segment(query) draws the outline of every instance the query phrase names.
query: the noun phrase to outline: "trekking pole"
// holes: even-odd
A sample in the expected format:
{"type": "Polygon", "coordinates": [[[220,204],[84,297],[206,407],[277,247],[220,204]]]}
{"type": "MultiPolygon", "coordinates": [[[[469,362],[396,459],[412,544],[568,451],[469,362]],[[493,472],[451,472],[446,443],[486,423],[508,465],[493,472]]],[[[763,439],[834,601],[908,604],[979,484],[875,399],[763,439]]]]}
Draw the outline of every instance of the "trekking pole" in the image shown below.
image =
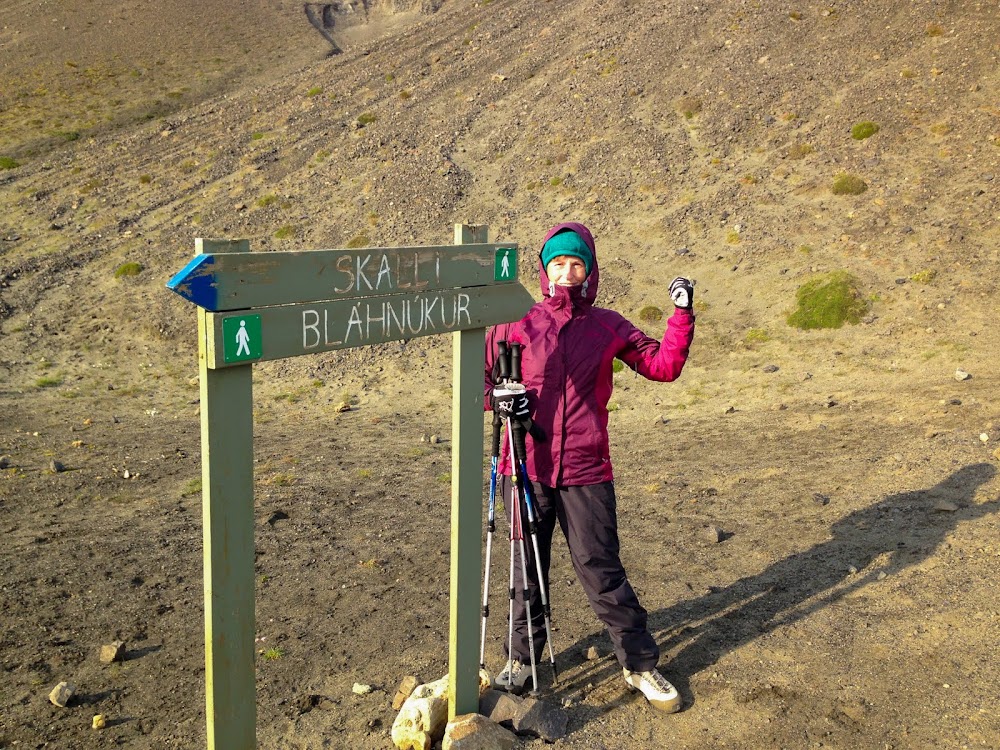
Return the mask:
{"type": "MultiPolygon", "coordinates": [[[[510,445],[512,467],[515,473],[519,467],[523,483],[523,492],[529,531],[533,548],[536,570],[546,632],[546,638],[553,677],[553,684],[558,683],[558,674],[555,661],[551,622],[551,609],[540,556],[538,538],[537,521],[526,464],[525,429],[523,425],[519,425],[516,429],[508,429],[508,438],[510,445]]],[[[518,384],[521,379],[521,345],[513,342],[510,346],[510,380],[518,384]]]]}
{"type": "Polygon", "coordinates": [[[489,613],[489,603],[488,605],[492,545],[494,532],[496,528],[495,517],[497,479],[497,467],[500,450],[501,428],[501,421],[498,415],[494,414],[493,423],[491,462],[491,470],[488,509],[486,550],[485,555],[485,568],[483,590],[480,662],[480,668],[485,670],[485,647],[487,620],[489,613]]]}
{"type": "MultiPolygon", "coordinates": [[[[514,565],[515,539],[519,545],[521,574],[523,587],[522,593],[525,609],[529,651],[529,656],[533,685],[530,695],[538,694],[538,683],[536,659],[532,629],[532,621],[531,608],[528,592],[527,566],[526,562],[527,550],[525,543],[521,515],[521,498],[518,489],[518,481],[516,468],[512,460],[511,495],[511,600],[513,605],[514,587],[514,565]]],[[[511,617],[511,642],[508,650],[509,654],[512,646],[513,621],[511,617]]],[[[508,437],[511,433],[511,421],[508,417],[507,424],[508,437]]],[[[510,679],[512,671],[508,670],[508,679],[507,686],[509,691],[511,684],[510,679]]]]}
{"type": "MultiPolygon", "coordinates": [[[[516,594],[515,583],[515,559],[519,550],[520,554],[521,570],[523,588],[522,593],[527,621],[526,628],[528,632],[529,658],[532,672],[533,686],[532,693],[537,693],[538,687],[537,670],[532,629],[531,607],[528,592],[527,563],[527,549],[525,544],[521,514],[521,505],[516,466],[511,452],[512,475],[511,479],[510,560],[509,579],[508,656],[512,660],[514,624],[513,612],[516,594]]],[[[524,390],[522,385],[514,384],[511,380],[510,352],[506,341],[499,341],[498,346],[498,372],[497,383],[502,388],[496,393],[508,396],[524,390]]],[[[503,422],[508,434],[511,434],[513,423],[508,409],[505,417],[501,416],[498,420],[503,422]]],[[[510,692],[512,674],[508,668],[506,689],[510,692]]],[[[495,448],[499,453],[499,444],[495,448]]]]}
{"type": "MultiPolygon", "coordinates": [[[[513,613],[515,598],[515,538],[513,520],[512,516],[510,539],[510,556],[508,593],[509,597],[508,616],[508,659],[512,661],[513,641],[513,613]]],[[[497,361],[498,369],[497,384],[504,384],[509,378],[510,371],[509,362],[509,355],[506,341],[498,341],[498,350],[497,361]]],[[[495,413],[494,420],[494,441],[493,452],[499,457],[499,428],[503,420],[495,413]]],[[[496,468],[494,464],[491,474],[491,516],[495,507],[495,477],[496,468]]],[[[511,685],[511,670],[507,669],[507,689],[509,693],[511,685]]]]}

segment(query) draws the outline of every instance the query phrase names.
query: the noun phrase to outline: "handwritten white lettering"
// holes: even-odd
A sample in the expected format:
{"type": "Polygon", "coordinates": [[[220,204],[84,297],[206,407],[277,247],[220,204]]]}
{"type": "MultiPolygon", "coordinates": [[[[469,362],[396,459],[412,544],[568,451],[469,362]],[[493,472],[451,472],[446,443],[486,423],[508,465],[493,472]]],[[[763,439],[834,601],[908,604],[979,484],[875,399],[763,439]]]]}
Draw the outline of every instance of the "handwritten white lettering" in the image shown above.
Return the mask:
{"type": "Polygon", "coordinates": [[[303,349],[309,349],[314,348],[319,345],[321,340],[318,327],[319,319],[319,315],[317,311],[313,310],[304,310],[302,314],[303,322],[303,349]],[[314,333],[315,341],[310,344],[310,331],[314,333]]]}

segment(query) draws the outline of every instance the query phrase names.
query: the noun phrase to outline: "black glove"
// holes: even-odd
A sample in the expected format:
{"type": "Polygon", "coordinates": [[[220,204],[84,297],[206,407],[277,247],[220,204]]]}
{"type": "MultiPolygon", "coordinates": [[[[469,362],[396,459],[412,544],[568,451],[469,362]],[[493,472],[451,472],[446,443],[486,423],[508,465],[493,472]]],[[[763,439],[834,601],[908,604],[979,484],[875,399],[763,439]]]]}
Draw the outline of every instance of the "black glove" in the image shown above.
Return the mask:
{"type": "Polygon", "coordinates": [[[503,419],[510,418],[519,422],[530,420],[530,411],[528,398],[525,390],[513,390],[499,385],[491,391],[490,398],[491,408],[496,415],[503,419]]]}
{"type": "Polygon", "coordinates": [[[693,299],[694,285],[692,281],[684,277],[677,277],[670,283],[669,290],[670,297],[677,308],[691,310],[693,306],[693,299]]]}

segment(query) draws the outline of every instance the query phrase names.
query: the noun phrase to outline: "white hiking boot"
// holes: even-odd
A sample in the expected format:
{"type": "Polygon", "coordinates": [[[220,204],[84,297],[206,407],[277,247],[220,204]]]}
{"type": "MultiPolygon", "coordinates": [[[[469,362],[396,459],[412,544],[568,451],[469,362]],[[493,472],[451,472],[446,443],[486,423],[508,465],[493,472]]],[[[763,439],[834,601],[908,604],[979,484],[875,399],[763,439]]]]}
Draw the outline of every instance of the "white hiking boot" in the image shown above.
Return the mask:
{"type": "Polygon", "coordinates": [[[631,688],[642,692],[651,706],[660,711],[667,713],[677,712],[681,707],[681,699],[678,692],[670,682],[655,669],[644,672],[633,672],[623,668],[624,678],[631,688]]]}
{"type": "Polygon", "coordinates": [[[517,660],[509,660],[504,668],[493,680],[493,686],[498,689],[506,690],[519,696],[524,690],[526,685],[532,678],[531,669],[529,665],[522,664],[517,660]]]}

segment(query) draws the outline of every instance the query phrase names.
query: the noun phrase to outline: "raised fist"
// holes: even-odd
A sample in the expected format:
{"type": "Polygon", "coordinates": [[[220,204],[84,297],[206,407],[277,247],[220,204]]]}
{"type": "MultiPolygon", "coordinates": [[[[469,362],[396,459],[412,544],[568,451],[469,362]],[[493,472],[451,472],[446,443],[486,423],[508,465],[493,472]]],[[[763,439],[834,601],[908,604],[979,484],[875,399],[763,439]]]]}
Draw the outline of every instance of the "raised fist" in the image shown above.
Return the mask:
{"type": "Polygon", "coordinates": [[[690,310],[693,305],[693,290],[694,285],[692,281],[684,277],[677,277],[670,283],[669,290],[670,297],[677,308],[690,310]]]}

